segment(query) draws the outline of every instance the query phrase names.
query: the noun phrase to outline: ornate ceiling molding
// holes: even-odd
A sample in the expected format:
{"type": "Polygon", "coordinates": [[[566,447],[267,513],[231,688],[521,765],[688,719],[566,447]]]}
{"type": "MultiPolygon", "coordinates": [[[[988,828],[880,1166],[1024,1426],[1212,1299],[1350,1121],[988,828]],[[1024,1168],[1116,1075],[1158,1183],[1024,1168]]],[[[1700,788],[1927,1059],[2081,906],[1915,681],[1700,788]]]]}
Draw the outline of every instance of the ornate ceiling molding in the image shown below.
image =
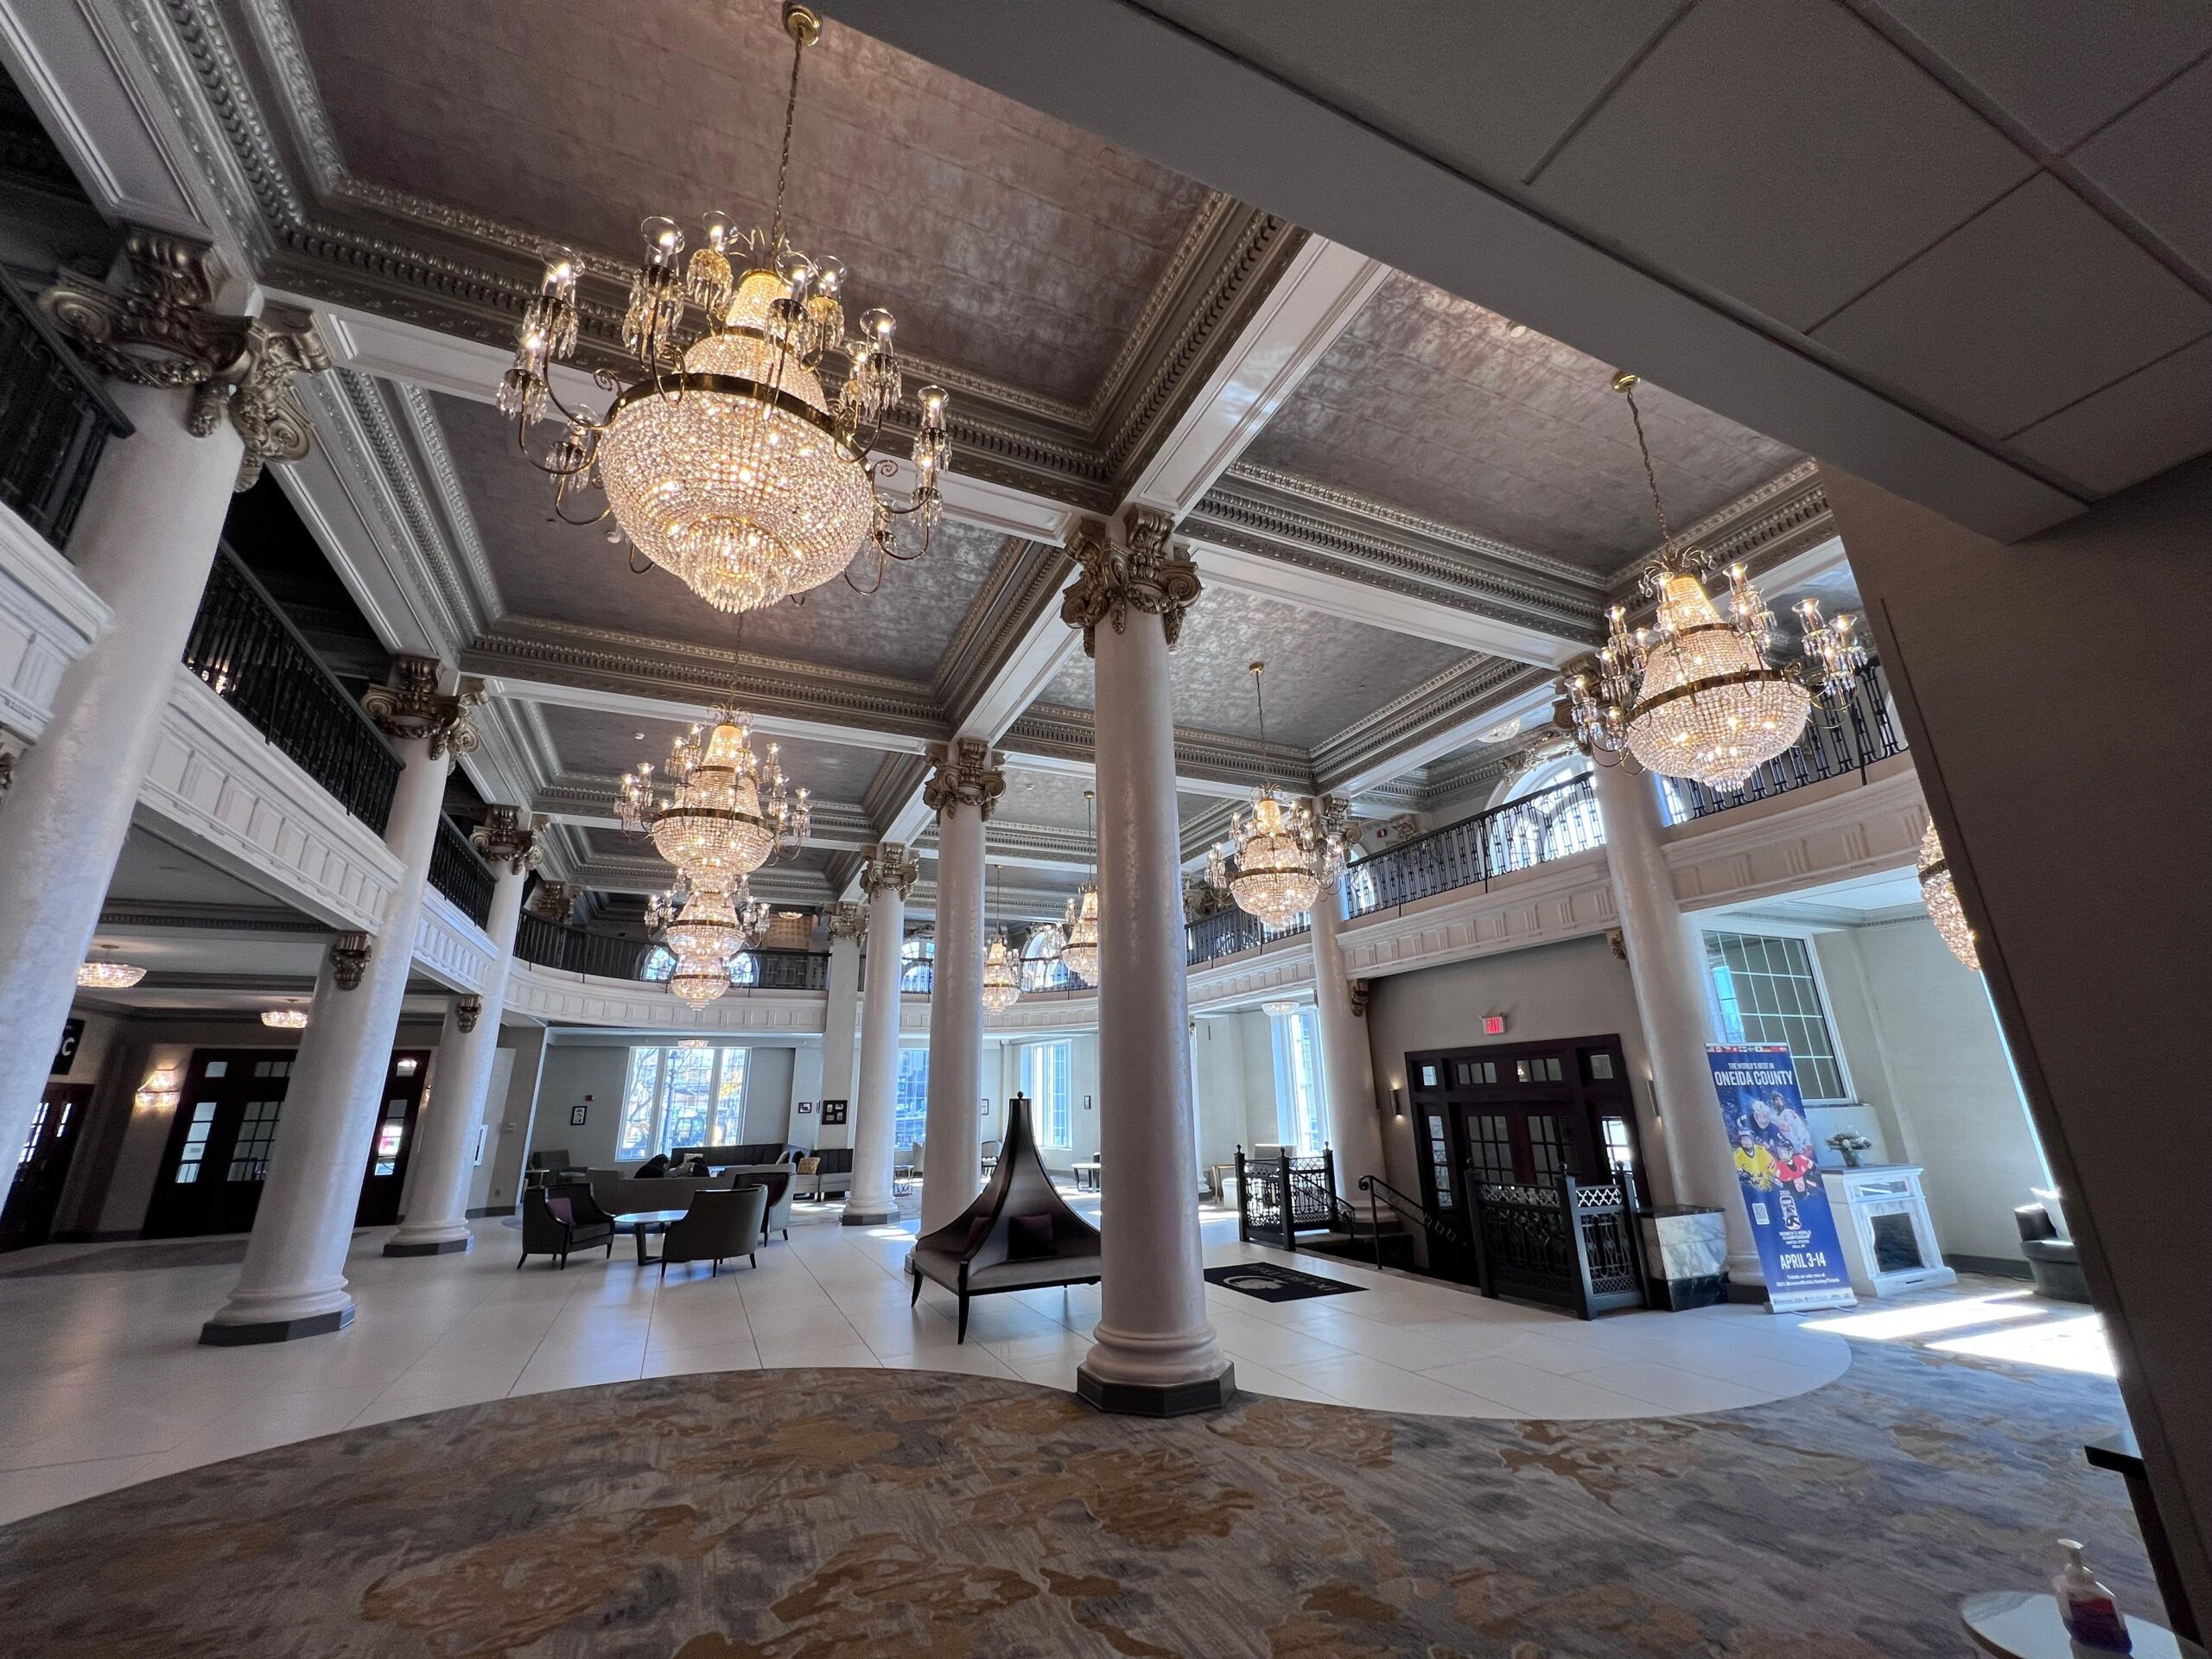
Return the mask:
{"type": "Polygon", "coordinates": [[[1056,610],[1067,568],[1065,556],[1058,548],[1026,539],[1010,538],[964,615],[932,678],[932,694],[940,710],[956,725],[964,718],[1039,618],[1056,610]]]}
{"type": "Polygon", "coordinates": [[[1326,790],[1350,775],[1436,737],[1440,732],[1465,725],[1484,711],[1533,690],[1555,678],[1549,671],[1506,659],[1473,655],[1325,741],[1314,751],[1313,764],[1321,786],[1326,790]]]}
{"type": "MultiPolygon", "coordinates": [[[[1742,562],[1753,576],[1836,534],[1833,514],[1819,483],[1816,463],[1808,458],[1688,527],[1676,537],[1681,545],[1703,547],[1719,566],[1742,562]]],[[[1662,550],[1656,543],[1648,551],[1618,568],[1608,581],[1610,602],[1636,605],[1643,601],[1636,586],[1641,573],[1662,550]]]]}
{"type": "Polygon", "coordinates": [[[1569,565],[1287,474],[1241,465],[1232,467],[1184,520],[1179,531],[1314,572],[1570,639],[1600,644],[1603,581],[1569,565]]]}
{"type": "MultiPolygon", "coordinates": [[[[1089,710],[1040,702],[1034,704],[1012,725],[1001,743],[1009,751],[1033,757],[1090,765],[1092,760],[1094,715],[1089,710]]],[[[1177,776],[1256,788],[1262,780],[1261,746],[1255,739],[1178,727],[1174,734],[1177,776]]],[[[1314,793],[1313,757],[1307,752],[1271,741],[1267,747],[1268,772],[1277,784],[1300,792],[1314,793]]]]}
{"type": "Polygon", "coordinates": [[[926,760],[919,754],[887,754],[864,793],[859,808],[861,818],[880,831],[887,828],[922,787],[929,768],[926,760]]]}

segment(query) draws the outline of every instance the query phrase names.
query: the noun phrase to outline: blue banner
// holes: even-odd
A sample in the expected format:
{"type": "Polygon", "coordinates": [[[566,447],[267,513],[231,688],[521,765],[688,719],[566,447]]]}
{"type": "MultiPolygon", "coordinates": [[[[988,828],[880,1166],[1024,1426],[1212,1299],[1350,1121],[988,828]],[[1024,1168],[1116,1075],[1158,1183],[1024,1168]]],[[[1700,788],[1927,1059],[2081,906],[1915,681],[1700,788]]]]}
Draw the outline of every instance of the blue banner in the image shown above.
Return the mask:
{"type": "Polygon", "coordinates": [[[1788,1048],[1782,1046],[1708,1046],[1712,1075],[1755,1241],[1766,1276],[1770,1306],[1776,1312],[1855,1305],[1835,1224],[1816,1164],[1815,1140],[1805,1117],[1799,1085],[1788,1048]]]}

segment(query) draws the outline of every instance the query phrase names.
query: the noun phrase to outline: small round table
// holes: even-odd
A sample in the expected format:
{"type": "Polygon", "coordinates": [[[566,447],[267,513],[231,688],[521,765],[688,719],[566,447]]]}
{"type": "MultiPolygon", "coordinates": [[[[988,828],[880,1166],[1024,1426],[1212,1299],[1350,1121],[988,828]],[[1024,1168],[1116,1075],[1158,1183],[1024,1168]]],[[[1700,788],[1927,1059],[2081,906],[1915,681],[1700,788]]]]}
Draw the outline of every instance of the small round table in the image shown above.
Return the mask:
{"type": "Polygon", "coordinates": [[[689,1212],[684,1210],[668,1209],[621,1213],[613,1217],[616,1226],[631,1229],[634,1236],[639,1266],[650,1265],[656,1259],[648,1255],[646,1243],[647,1234],[663,1232],[670,1224],[681,1219],[689,1212]]]}
{"type": "MultiPolygon", "coordinates": [[[[1967,1598],[1960,1609],[1967,1631],[1980,1649],[2002,1659],[2081,1659],[2092,1651],[2074,1645],[2060,1619],[2054,1595],[2016,1592],[1985,1592],[1967,1598]]],[[[2126,1622],[2133,1643],[2132,1659],[2208,1659],[2204,1649],[2196,1643],[2176,1637],[2164,1626],[2129,1615],[2126,1622]]]]}

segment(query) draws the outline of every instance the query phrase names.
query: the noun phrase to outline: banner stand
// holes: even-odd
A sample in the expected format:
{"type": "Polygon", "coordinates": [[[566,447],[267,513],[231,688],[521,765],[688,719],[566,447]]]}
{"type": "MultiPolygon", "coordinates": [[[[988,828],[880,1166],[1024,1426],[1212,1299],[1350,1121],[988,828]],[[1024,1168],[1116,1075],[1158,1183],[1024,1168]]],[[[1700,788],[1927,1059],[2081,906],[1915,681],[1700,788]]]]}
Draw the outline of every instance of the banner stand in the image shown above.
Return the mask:
{"type": "Polygon", "coordinates": [[[1800,1085],[1786,1046],[1708,1046],[1709,1064],[1728,1141],[1734,1152],[1739,1185],[1764,1274],[1770,1312],[1776,1313],[1857,1305],[1834,1219],[1816,1160],[1815,1139],[1805,1118],[1800,1085]]]}

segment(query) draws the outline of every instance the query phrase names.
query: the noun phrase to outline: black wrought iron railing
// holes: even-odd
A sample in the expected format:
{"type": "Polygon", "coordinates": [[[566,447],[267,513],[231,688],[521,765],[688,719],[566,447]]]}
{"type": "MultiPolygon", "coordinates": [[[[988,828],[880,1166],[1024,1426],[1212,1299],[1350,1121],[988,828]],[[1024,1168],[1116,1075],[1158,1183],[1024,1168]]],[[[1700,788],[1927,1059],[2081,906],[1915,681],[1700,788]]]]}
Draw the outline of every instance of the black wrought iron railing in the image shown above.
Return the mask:
{"type": "Polygon", "coordinates": [[[326,669],[302,635],[228,547],[219,549],[184,651],[183,664],[256,727],[270,742],[303,768],[354,817],[382,834],[403,763],[358,703],[326,669]]]}
{"type": "Polygon", "coordinates": [[[741,988],[792,991],[824,991],[827,988],[830,957],[826,953],[785,950],[760,950],[741,953],[733,969],[733,984],[741,988]]]}
{"type": "Polygon", "coordinates": [[[1470,1241],[1456,1223],[1430,1209],[1417,1198],[1401,1191],[1380,1177],[1363,1176],[1357,1188],[1368,1197],[1371,1234],[1376,1266],[1383,1265],[1382,1213],[1387,1210],[1401,1220],[1420,1229],[1425,1239],[1429,1271],[1440,1277],[1465,1278],[1473,1271],[1470,1241]]]}
{"type": "Polygon", "coordinates": [[[1560,1307],[1587,1320],[1612,1309],[1646,1305],[1649,1287],[1633,1176],[1617,1169],[1611,1182],[1583,1182],[1564,1174],[1547,1185],[1483,1181],[1471,1170],[1468,1186],[1478,1286],[1487,1297],[1508,1296],[1560,1307]]]}
{"type": "Polygon", "coordinates": [[[1498,875],[1603,846],[1604,832],[1592,781],[1587,774],[1393,846],[1351,863],[1344,873],[1345,914],[1353,918],[1488,880],[1498,875]]]}
{"type": "MultiPolygon", "coordinates": [[[[1233,906],[1186,924],[1186,964],[1193,967],[1310,931],[1310,918],[1302,915],[1283,927],[1273,927],[1233,906]]],[[[1332,902],[1333,894],[1325,892],[1319,902],[1332,902]]]]}
{"type": "Polygon", "coordinates": [[[480,929],[487,924],[496,878],[471,844],[468,837],[448,817],[440,816],[429,874],[429,884],[470,917],[480,929]]]}
{"type": "Polygon", "coordinates": [[[519,919],[514,952],[520,959],[544,968],[619,979],[639,979],[650,947],[634,940],[590,932],[526,914],[519,919]]]}
{"type": "Polygon", "coordinates": [[[0,499],[56,548],[65,550],[86,490],[110,438],[129,436],[132,425],[111,400],[96,374],[67,347],[24,291],[3,271],[0,271],[0,499]]]}
{"type": "Polygon", "coordinates": [[[1854,772],[1863,775],[1872,764],[1903,752],[1906,745],[1890,709],[1878,661],[1870,658],[1850,690],[1836,702],[1816,696],[1803,736],[1789,751],[1760,766],[1740,789],[1718,791],[1688,779],[1666,779],[1662,791],[1669,823],[1683,823],[1854,772]]]}
{"type": "Polygon", "coordinates": [[[1300,1232],[1351,1230],[1351,1207],[1336,1195],[1333,1152],[1325,1147],[1316,1156],[1294,1156],[1282,1149],[1273,1157],[1249,1157],[1240,1146],[1235,1154],[1241,1239],[1295,1251],[1300,1232]]]}

